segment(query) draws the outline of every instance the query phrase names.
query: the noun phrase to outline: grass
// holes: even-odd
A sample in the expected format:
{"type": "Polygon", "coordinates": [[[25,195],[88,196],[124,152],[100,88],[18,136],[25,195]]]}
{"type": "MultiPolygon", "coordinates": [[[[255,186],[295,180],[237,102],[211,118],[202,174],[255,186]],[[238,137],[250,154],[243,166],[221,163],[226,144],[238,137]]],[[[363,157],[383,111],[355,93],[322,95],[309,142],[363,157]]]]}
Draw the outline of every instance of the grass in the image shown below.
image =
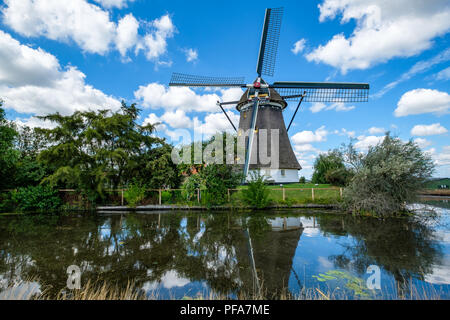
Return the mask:
{"type": "MultiPolygon", "coordinates": [[[[63,289],[54,295],[49,289],[39,290],[30,290],[30,286],[25,285],[26,281],[20,282],[8,287],[8,294],[2,296],[2,300],[167,300],[161,297],[158,291],[153,291],[144,293],[140,288],[136,287],[130,280],[124,288],[117,285],[99,281],[88,281],[80,290],[71,290],[63,289]]],[[[292,295],[286,288],[275,294],[264,289],[264,285],[262,283],[262,289],[251,293],[241,292],[235,296],[235,300],[266,300],[270,299],[285,300],[347,300],[355,298],[339,288],[321,288],[317,287],[309,288],[303,288],[298,294],[292,295]]],[[[386,295],[381,294],[365,297],[355,297],[362,300],[378,299],[383,300],[389,299],[398,300],[438,300],[442,299],[441,294],[435,290],[423,287],[417,287],[412,285],[409,290],[410,296],[386,295]]],[[[227,300],[231,298],[228,295],[212,292],[190,296],[186,295],[180,300],[227,300]]],[[[35,279],[32,283],[38,283],[35,279]]],[[[173,298],[169,298],[168,300],[176,300],[173,298]]]]}
{"type": "Polygon", "coordinates": [[[429,189],[438,189],[440,185],[445,185],[450,186],[450,178],[442,178],[444,179],[440,179],[432,180],[427,183],[426,184],[426,188],[429,189]]]}

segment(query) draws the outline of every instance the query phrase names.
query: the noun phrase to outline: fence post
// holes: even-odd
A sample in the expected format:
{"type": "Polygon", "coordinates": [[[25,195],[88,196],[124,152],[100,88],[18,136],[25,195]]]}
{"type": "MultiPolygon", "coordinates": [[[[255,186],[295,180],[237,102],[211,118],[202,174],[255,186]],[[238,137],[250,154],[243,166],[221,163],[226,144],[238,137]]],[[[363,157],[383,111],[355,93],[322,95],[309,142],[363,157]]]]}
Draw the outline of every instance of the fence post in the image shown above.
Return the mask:
{"type": "Polygon", "coordinates": [[[315,199],[314,188],[310,189],[312,190],[312,201],[316,200],[315,199]]]}
{"type": "Polygon", "coordinates": [[[200,189],[197,189],[197,198],[199,204],[200,202],[200,189]]]}
{"type": "Polygon", "coordinates": [[[162,190],[161,189],[157,190],[159,191],[159,205],[162,205],[162,190]]]}
{"type": "Polygon", "coordinates": [[[230,189],[227,189],[228,201],[229,203],[230,201],[230,189]]]}
{"type": "Polygon", "coordinates": [[[124,204],[124,191],[122,188],[121,193],[121,206],[125,205],[124,204]]]}
{"type": "Polygon", "coordinates": [[[340,191],[340,197],[342,200],[343,194],[343,190],[341,186],[340,191]]]}
{"type": "Polygon", "coordinates": [[[283,201],[285,201],[285,189],[283,185],[282,189],[283,195],[283,201]]]}

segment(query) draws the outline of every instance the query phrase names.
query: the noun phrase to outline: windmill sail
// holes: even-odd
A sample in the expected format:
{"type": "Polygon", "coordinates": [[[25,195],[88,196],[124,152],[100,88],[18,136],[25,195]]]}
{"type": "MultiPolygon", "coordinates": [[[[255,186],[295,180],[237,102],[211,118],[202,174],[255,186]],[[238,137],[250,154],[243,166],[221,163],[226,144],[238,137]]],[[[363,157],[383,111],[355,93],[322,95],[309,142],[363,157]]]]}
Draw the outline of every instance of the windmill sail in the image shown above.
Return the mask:
{"type": "Polygon", "coordinates": [[[281,26],[283,12],[283,8],[276,8],[272,9],[266,9],[265,19],[261,41],[260,48],[257,65],[257,70],[258,76],[265,75],[269,76],[273,76],[274,72],[276,59],[281,26]]]}
{"type": "Polygon", "coordinates": [[[276,82],[269,87],[276,89],[279,94],[286,100],[300,100],[304,94],[304,102],[310,102],[368,102],[370,85],[366,83],[332,83],[310,82],[276,82]]]}
{"type": "Polygon", "coordinates": [[[194,87],[246,87],[245,81],[245,77],[215,77],[203,76],[191,75],[179,73],[173,73],[169,86],[194,87]]]}

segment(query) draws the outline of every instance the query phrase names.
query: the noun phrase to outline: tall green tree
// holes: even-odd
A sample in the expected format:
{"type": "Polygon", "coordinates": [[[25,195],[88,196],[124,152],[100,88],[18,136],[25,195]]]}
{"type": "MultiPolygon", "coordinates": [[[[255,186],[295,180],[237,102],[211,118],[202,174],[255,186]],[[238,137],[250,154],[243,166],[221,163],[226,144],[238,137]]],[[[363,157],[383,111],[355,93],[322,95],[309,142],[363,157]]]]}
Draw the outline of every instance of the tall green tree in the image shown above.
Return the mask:
{"type": "Polygon", "coordinates": [[[4,110],[2,107],[4,101],[0,100],[0,190],[14,187],[14,173],[16,164],[19,157],[19,154],[15,148],[15,140],[17,136],[17,132],[13,123],[12,123],[6,119],[6,115],[4,110]]]}
{"type": "Polygon", "coordinates": [[[179,180],[174,166],[169,159],[171,147],[167,145],[164,139],[159,138],[154,135],[154,124],[138,125],[137,121],[140,110],[133,104],[128,106],[123,101],[121,108],[117,113],[107,110],[76,112],[68,117],[56,113],[39,118],[54,122],[57,126],[52,129],[37,129],[45,136],[50,146],[39,154],[38,159],[54,170],[44,181],[54,185],[79,189],[84,192],[91,201],[103,196],[105,189],[123,187],[133,180],[141,181],[153,188],[158,188],[164,185],[176,186],[179,180]]]}

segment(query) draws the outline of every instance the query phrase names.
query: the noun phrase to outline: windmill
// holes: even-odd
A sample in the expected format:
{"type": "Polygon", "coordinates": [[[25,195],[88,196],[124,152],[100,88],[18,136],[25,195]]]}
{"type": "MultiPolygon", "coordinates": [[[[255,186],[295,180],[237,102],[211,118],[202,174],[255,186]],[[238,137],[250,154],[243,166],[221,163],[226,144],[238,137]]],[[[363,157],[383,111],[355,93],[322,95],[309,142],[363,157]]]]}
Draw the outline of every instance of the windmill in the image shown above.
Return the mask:
{"type": "MultiPolygon", "coordinates": [[[[288,137],[289,130],[302,102],[331,102],[335,103],[358,102],[367,102],[369,94],[369,84],[363,83],[297,82],[282,81],[269,84],[261,76],[273,76],[274,72],[283,12],[283,8],[266,9],[257,65],[257,77],[253,83],[245,84],[245,77],[214,77],[190,75],[179,73],[173,73],[169,86],[196,87],[217,87],[228,88],[237,87],[247,89],[239,101],[217,103],[239,136],[245,133],[245,161],[243,166],[244,176],[246,180],[250,170],[263,170],[269,181],[276,183],[283,183],[298,182],[298,172],[301,167],[294,153],[288,137]],[[267,150],[271,151],[272,135],[277,132],[278,156],[277,166],[261,161],[259,154],[256,152],[263,136],[258,133],[266,128],[264,137],[267,150]],[[239,129],[237,130],[223,107],[225,105],[235,105],[240,114],[239,129]],[[287,101],[299,101],[296,109],[286,129],[282,113],[287,106],[287,101]]],[[[271,156],[269,151],[267,156],[271,156]]]]}

